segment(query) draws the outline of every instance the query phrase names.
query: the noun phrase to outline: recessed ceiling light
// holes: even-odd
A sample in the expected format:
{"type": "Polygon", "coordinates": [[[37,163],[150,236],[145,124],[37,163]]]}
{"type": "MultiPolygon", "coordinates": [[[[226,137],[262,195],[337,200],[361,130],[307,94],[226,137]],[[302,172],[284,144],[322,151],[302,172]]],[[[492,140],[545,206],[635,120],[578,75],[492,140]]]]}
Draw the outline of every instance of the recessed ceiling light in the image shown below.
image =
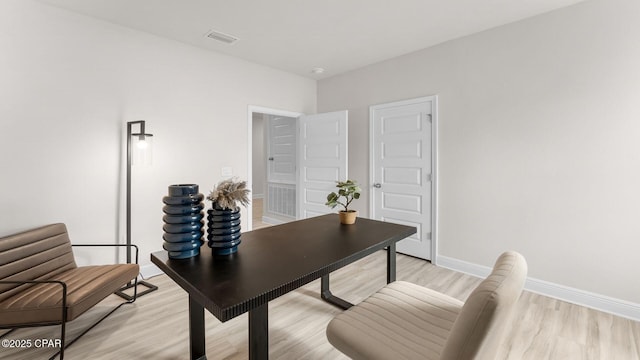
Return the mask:
{"type": "Polygon", "coordinates": [[[314,74],[320,74],[324,73],[325,69],[320,67],[315,67],[317,68],[314,68],[310,71],[314,74]]]}
{"type": "Polygon", "coordinates": [[[227,34],[214,30],[210,30],[205,36],[212,39],[228,44],[232,44],[238,41],[240,39],[236,37],[228,34],[227,34]]]}

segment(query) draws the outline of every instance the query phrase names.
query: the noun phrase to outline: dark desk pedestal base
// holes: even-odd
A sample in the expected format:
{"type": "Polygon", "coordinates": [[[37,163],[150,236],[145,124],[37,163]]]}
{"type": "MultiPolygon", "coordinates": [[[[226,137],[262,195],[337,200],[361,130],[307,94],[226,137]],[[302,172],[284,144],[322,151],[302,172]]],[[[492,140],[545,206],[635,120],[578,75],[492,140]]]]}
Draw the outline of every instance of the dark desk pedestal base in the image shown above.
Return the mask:
{"type": "Polygon", "coordinates": [[[354,305],[347,301],[343,299],[332,294],[329,288],[329,274],[328,274],[321,277],[321,298],[325,301],[340,308],[346,310],[354,305]]]}
{"type": "MultiPolygon", "coordinates": [[[[328,274],[321,277],[321,298],[327,302],[340,308],[345,310],[353,306],[351,303],[332,294],[330,287],[329,274],[328,274]]],[[[394,243],[387,248],[387,283],[390,283],[396,280],[396,243],[394,243]]]]}
{"type": "Polygon", "coordinates": [[[254,360],[268,360],[269,356],[268,325],[268,303],[267,303],[249,311],[249,322],[248,326],[249,336],[249,359],[254,360]]]}
{"type": "Polygon", "coordinates": [[[395,242],[388,246],[387,249],[387,283],[390,283],[396,281],[396,244],[395,242]]]}
{"type": "Polygon", "coordinates": [[[189,321],[190,343],[190,360],[206,360],[205,335],[204,308],[189,295],[189,321]]]}
{"type": "MultiPolygon", "coordinates": [[[[249,322],[248,326],[249,332],[249,359],[254,360],[268,360],[269,349],[268,346],[268,304],[265,304],[249,311],[249,322]]],[[[190,342],[190,360],[206,360],[205,335],[204,308],[190,296],[189,299],[189,320],[190,342]]]]}

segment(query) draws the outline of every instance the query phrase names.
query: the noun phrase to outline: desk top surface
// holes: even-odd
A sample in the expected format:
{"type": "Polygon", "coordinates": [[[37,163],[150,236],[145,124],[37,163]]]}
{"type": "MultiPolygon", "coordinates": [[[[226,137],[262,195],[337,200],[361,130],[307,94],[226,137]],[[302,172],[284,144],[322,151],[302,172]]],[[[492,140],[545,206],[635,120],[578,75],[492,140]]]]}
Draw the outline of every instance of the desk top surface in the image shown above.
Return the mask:
{"type": "Polygon", "coordinates": [[[189,259],[169,259],[166,251],[153,252],[150,259],[195,299],[221,321],[226,321],[280,296],[415,233],[417,228],[362,218],[352,225],[340,225],[337,214],[330,214],[242,233],[237,254],[224,257],[213,257],[210,249],[203,245],[200,255],[189,259]]]}

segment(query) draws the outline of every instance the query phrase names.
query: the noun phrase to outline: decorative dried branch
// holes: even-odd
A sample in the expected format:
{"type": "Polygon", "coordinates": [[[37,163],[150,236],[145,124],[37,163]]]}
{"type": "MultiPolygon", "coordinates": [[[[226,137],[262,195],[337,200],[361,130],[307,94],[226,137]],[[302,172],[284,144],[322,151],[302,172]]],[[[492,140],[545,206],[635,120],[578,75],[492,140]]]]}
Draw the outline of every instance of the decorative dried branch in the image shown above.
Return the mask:
{"type": "Polygon", "coordinates": [[[207,198],[207,199],[211,201],[220,208],[225,209],[236,210],[239,208],[238,204],[239,204],[245,207],[250,203],[249,195],[250,191],[247,187],[246,181],[237,181],[233,179],[229,179],[220,181],[215,189],[211,191],[207,198]]]}

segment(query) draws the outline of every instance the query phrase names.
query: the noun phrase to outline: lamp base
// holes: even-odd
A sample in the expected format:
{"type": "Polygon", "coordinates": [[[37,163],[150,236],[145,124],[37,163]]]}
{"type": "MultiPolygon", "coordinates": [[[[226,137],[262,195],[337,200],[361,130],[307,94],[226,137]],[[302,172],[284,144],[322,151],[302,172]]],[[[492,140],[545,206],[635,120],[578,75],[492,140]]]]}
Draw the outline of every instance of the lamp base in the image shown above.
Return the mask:
{"type": "MultiPolygon", "coordinates": [[[[126,285],[114,293],[126,300],[130,301],[134,299],[134,297],[130,295],[125,293],[124,290],[130,289],[135,286],[135,282],[131,282],[126,285]]],[[[143,280],[139,280],[136,284],[146,286],[148,289],[141,292],[137,292],[136,297],[140,297],[154,291],[158,289],[158,287],[143,280]]]]}

